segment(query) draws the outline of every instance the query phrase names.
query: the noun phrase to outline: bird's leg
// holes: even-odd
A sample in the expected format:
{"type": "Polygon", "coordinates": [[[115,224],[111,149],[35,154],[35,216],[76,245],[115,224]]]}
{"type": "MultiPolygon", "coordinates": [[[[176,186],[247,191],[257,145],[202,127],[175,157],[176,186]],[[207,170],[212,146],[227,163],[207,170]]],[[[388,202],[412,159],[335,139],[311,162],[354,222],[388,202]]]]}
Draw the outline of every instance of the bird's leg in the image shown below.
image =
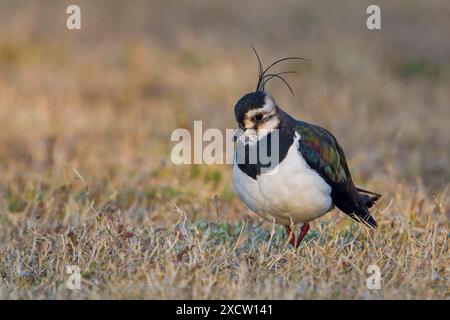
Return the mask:
{"type": "Polygon", "coordinates": [[[289,243],[293,246],[295,247],[296,243],[295,242],[295,236],[293,232],[292,231],[290,226],[285,226],[288,239],[289,239],[289,243]]]}
{"type": "Polygon", "coordinates": [[[310,229],[310,225],[307,223],[305,223],[301,228],[301,232],[295,244],[296,249],[300,244],[303,239],[309,230],[310,229]]]}

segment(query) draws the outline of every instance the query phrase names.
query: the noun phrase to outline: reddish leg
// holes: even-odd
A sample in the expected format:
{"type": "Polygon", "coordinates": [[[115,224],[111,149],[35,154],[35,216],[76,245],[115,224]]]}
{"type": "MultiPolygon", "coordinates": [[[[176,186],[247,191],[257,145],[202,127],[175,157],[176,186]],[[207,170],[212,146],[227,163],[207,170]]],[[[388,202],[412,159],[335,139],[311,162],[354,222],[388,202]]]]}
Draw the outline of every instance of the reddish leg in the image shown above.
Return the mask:
{"type": "Polygon", "coordinates": [[[296,244],[295,240],[295,236],[290,227],[291,226],[285,226],[288,239],[289,239],[289,243],[293,246],[297,245],[296,244]]]}
{"type": "Polygon", "coordinates": [[[305,223],[301,228],[301,232],[296,242],[295,247],[297,248],[300,244],[303,239],[307,233],[309,231],[310,227],[308,223],[305,223]]]}

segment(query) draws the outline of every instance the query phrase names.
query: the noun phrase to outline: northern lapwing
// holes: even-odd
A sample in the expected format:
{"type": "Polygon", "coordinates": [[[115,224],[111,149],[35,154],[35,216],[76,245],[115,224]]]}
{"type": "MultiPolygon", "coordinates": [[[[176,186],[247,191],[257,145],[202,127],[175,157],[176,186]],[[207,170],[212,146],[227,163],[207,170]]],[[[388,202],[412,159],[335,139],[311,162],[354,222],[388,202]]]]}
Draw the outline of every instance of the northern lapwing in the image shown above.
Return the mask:
{"type": "MultiPolygon", "coordinates": [[[[368,210],[382,195],[355,187],[343,151],[336,139],[329,131],[319,126],[295,119],[281,109],[271,95],[265,91],[265,85],[270,79],[278,78],[293,90],[281,75],[294,72],[270,73],[270,69],[280,62],[304,58],[292,57],[277,60],[264,70],[257,51],[253,48],[258,60],[259,75],[256,90],[246,94],[235,104],[234,112],[239,128],[235,137],[235,148],[233,172],[233,182],[240,199],[253,211],[265,219],[285,226],[289,241],[296,248],[310,229],[309,222],[322,216],[335,206],[354,219],[374,229],[378,226],[368,210]],[[249,161],[250,150],[258,150],[263,144],[269,146],[276,131],[278,138],[277,162],[262,163],[259,152],[254,161],[249,161]],[[297,223],[302,224],[300,236],[296,239],[291,227],[297,223]],[[242,151],[244,157],[238,157],[238,150],[242,151]],[[240,162],[237,158],[246,160],[240,162]]],[[[273,156],[268,148],[269,160],[273,156]]]]}

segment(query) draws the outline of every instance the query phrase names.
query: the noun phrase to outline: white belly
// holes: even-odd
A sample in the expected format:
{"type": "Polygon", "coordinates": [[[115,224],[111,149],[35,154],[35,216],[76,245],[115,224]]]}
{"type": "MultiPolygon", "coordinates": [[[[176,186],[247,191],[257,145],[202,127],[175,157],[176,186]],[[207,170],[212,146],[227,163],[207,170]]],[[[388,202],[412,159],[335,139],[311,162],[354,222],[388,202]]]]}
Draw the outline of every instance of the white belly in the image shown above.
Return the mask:
{"type": "Polygon", "coordinates": [[[295,141],[290,148],[285,158],[272,172],[262,174],[257,176],[257,181],[247,175],[240,169],[235,161],[233,169],[233,182],[237,192],[242,201],[253,211],[264,218],[270,221],[274,220],[281,224],[288,225],[292,222],[305,223],[315,219],[326,213],[332,205],[331,192],[331,187],[313,170],[307,164],[297,149],[299,136],[297,136],[295,141]]]}

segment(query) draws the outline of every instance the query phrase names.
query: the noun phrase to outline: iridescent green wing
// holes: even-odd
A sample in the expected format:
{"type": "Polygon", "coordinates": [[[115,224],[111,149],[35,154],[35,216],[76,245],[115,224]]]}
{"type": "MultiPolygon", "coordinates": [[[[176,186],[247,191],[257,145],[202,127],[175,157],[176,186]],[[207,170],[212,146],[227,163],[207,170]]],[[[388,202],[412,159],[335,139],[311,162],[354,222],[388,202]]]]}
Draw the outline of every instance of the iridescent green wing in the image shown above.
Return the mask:
{"type": "Polygon", "coordinates": [[[314,170],[318,171],[321,176],[328,182],[341,183],[351,182],[351,177],[342,148],[339,145],[333,135],[326,130],[318,126],[309,124],[299,121],[295,131],[300,135],[299,146],[299,150],[306,161],[314,170]]]}
{"type": "Polygon", "coordinates": [[[353,183],[348,167],[343,150],[333,135],[325,129],[318,126],[299,121],[295,125],[296,132],[300,135],[299,143],[298,147],[299,151],[309,166],[319,174],[332,189],[331,194],[333,204],[349,216],[370,226],[376,228],[376,222],[371,216],[366,206],[363,202],[356,188],[353,183]]]}

